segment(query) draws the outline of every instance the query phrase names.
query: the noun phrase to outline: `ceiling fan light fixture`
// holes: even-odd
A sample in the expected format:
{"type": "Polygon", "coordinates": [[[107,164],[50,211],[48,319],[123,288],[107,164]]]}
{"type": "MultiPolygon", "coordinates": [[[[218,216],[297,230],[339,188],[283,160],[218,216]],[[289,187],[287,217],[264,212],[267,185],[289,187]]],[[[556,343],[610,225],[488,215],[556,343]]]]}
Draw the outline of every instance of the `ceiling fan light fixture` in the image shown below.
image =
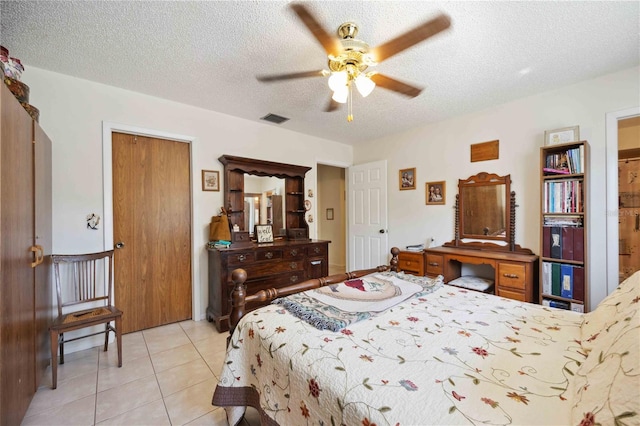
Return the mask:
{"type": "Polygon", "coordinates": [[[369,77],[364,74],[359,74],[355,81],[356,86],[360,94],[364,97],[366,97],[372,92],[376,85],[369,77]]]}
{"type": "Polygon", "coordinates": [[[346,103],[349,93],[348,87],[345,85],[334,91],[332,98],[335,102],[342,103],[346,103]]]}
{"type": "Polygon", "coordinates": [[[348,75],[346,71],[340,71],[332,73],[328,80],[328,84],[330,89],[335,92],[345,88],[347,84],[348,80],[348,75]]]}

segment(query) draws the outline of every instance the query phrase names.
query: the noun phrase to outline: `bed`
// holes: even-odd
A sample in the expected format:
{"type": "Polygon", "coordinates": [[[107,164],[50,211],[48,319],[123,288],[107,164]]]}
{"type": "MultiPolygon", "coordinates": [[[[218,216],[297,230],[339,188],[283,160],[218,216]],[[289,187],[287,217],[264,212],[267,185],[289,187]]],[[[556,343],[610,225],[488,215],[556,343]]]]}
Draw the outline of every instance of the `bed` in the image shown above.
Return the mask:
{"type": "MultiPolygon", "coordinates": [[[[225,407],[229,424],[236,425],[242,418],[246,405],[258,409],[262,424],[299,425],[356,425],[551,424],[555,425],[640,424],[640,318],[640,276],[638,272],[625,281],[592,312],[584,314],[520,302],[446,285],[441,280],[409,276],[395,270],[398,250],[394,249],[390,267],[333,276],[298,284],[290,289],[264,291],[247,297],[242,284],[247,277],[240,269],[234,273],[235,290],[233,294],[232,333],[229,338],[226,357],[213,398],[213,405],[225,407]],[[406,299],[378,313],[348,314],[333,330],[316,328],[285,303],[313,299],[314,292],[324,288],[326,294],[345,285],[361,290],[354,282],[368,282],[406,283],[421,287],[406,299]],[[273,300],[279,301],[243,315],[245,300],[273,300]]],[[[316,300],[316,311],[327,312],[333,310],[316,300]]]]}

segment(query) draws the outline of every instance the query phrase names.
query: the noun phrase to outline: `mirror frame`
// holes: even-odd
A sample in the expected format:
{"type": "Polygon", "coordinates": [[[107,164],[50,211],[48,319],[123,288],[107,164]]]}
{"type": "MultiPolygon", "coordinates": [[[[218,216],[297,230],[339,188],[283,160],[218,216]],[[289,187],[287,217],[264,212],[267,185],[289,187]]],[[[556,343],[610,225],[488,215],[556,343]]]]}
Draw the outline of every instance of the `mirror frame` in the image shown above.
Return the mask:
{"type": "Polygon", "coordinates": [[[228,155],[223,155],[217,159],[224,165],[223,183],[224,187],[223,194],[225,208],[229,216],[230,225],[238,224],[243,232],[250,233],[244,229],[244,212],[242,208],[238,208],[237,200],[244,200],[244,175],[275,177],[285,180],[285,193],[283,199],[286,219],[284,225],[287,230],[287,239],[308,239],[308,225],[305,219],[304,198],[304,183],[305,175],[312,167],[294,165],[228,155]],[[242,177],[242,181],[238,180],[242,177]]]}
{"type": "Polygon", "coordinates": [[[444,246],[497,251],[517,252],[521,253],[532,254],[532,250],[521,247],[515,243],[515,210],[516,206],[515,199],[515,192],[511,190],[511,182],[510,175],[500,176],[496,174],[481,172],[466,179],[459,179],[455,207],[455,238],[453,241],[443,244],[444,246]],[[505,236],[499,236],[469,235],[463,233],[464,227],[464,213],[465,200],[462,196],[462,189],[472,187],[501,185],[505,184],[505,219],[505,236]],[[490,241],[502,241],[506,243],[505,245],[494,243],[490,241]],[[475,241],[463,241],[463,239],[472,239],[475,241]]]}

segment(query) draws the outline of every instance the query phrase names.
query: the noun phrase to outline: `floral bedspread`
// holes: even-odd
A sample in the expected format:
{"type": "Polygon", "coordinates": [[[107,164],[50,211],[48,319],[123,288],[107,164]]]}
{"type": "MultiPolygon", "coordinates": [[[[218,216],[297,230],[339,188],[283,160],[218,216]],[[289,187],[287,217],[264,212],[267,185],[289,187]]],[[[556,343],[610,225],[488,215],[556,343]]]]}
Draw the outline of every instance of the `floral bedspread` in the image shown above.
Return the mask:
{"type": "Polygon", "coordinates": [[[239,324],[232,337],[213,401],[215,405],[226,406],[229,424],[236,424],[242,417],[246,404],[257,407],[265,424],[297,425],[389,425],[484,424],[498,425],[517,424],[570,424],[574,375],[584,358],[580,343],[581,314],[516,301],[445,285],[431,294],[415,296],[379,315],[350,325],[338,332],[321,331],[293,316],[280,306],[270,305],[249,313],[239,324]]]}

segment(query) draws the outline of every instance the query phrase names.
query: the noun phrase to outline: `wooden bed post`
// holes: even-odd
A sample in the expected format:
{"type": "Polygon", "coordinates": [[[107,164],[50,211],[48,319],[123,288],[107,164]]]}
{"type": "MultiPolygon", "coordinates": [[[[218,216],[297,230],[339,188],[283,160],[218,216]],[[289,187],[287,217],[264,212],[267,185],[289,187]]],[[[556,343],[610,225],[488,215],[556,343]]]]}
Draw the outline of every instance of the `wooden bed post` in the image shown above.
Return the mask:
{"type": "Polygon", "coordinates": [[[231,277],[234,287],[231,294],[232,309],[230,313],[229,322],[230,326],[229,335],[229,340],[237,324],[245,313],[245,305],[246,289],[245,282],[247,278],[247,272],[243,269],[239,268],[234,270],[231,277]]]}

